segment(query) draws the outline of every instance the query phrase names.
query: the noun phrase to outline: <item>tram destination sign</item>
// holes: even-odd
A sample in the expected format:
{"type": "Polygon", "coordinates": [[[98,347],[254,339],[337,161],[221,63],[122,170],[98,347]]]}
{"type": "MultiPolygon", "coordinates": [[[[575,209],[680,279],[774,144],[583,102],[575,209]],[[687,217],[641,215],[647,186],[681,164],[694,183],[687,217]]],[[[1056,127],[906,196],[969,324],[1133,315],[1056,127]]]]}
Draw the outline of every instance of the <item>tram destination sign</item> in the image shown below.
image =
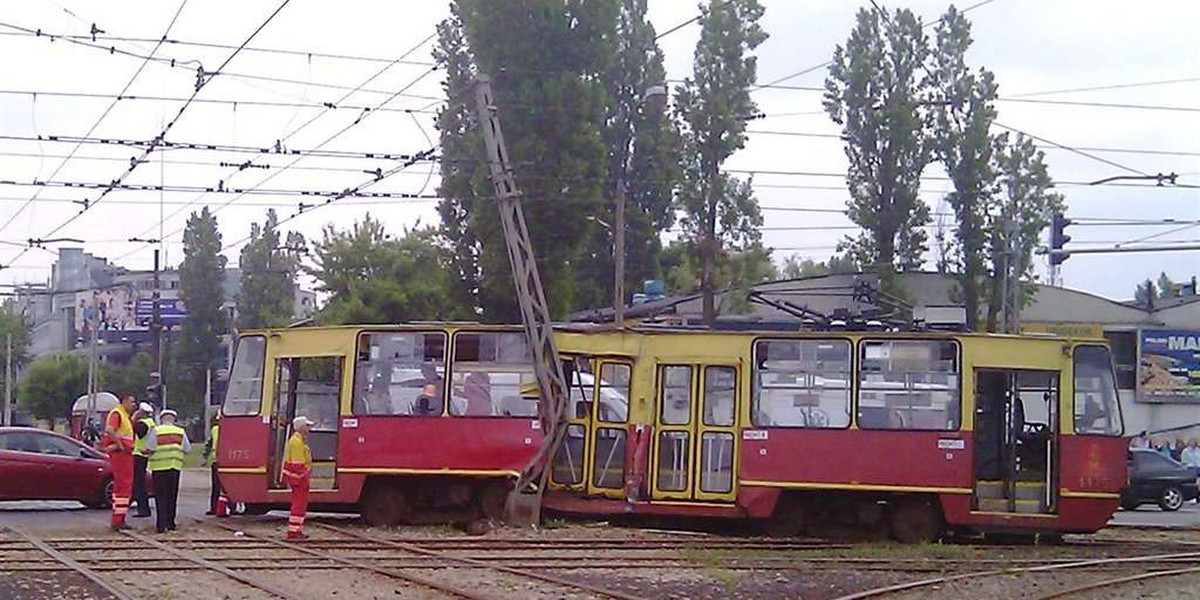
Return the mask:
{"type": "Polygon", "coordinates": [[[1148,402],[1200,402],[1200,330],[1143,329],[1140,334],[1139,389],[1140,400],[1148,402]]]}

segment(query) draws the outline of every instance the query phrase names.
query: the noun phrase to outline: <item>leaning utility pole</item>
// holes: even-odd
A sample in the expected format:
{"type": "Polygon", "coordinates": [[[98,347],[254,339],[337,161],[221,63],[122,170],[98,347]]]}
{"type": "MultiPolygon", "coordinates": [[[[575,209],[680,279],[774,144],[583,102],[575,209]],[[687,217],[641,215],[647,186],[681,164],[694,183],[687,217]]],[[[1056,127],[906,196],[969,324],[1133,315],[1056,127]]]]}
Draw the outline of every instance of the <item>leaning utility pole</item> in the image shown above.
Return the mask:
{"type": "Polygon", "coordinates": [[[538,407],[543,436],[543,442],[535,455],[524,468],[508,498],[506,513],[508,519],[515,522],[534,523],[539,522],[542,494],[546,487],[550,464],[566,433],[567,392],[566,379],[553,336],[552,324],[522,207],[520,195],[509,163],[488,75],[476,74],[475,91],[480,124],[483,130],[490,176],[493,185],[528,345],[532,355],[540,398],[538,407]]]}

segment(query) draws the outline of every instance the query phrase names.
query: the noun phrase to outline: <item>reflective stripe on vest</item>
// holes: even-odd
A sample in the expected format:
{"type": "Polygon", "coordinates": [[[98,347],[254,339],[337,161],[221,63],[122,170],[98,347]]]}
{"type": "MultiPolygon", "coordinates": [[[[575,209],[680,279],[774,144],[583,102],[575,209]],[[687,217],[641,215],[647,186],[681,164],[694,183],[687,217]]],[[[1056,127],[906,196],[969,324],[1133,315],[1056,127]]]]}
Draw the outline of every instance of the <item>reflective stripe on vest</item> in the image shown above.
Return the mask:
{"type": "Polygon", "coordinates": [[[134,454],[140,456],[145,456],[144,450],[149,434],[156,426],[153,418],[145,417],[139,421],[147,426],[147,431],[146,435],[139,438],[135,436],[134,445],[134,454]]]}
{"type": "Polygon", "coordinates": [[[155,426],[156,447],[148,460],[148,466],[151,471],[176,470],[182,470],[184,461],[183,441],[185,436],[184,430],[178,426],[167,424],[155,426]]]}
{"type": "Polygon", "coordinates": [[[212,426],[210,435],[211,445],[211,449],[214,461],[216,458],[218,449],[219,433],[219,424],[212,426]]]}

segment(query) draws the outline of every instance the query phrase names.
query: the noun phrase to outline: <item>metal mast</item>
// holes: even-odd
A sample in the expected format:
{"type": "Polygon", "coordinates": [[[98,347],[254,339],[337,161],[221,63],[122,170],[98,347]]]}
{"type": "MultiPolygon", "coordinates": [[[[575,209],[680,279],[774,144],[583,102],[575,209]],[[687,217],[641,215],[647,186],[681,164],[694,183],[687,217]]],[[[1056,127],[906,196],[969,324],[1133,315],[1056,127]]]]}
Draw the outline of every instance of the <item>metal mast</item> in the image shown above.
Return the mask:
{"type": "Polygon", "coordinates": [[[475,78],[475,92],[481,127],[483,131],[490,176],[493,186],[528,345],[533,357],[535,373],[540,394],[539,413],[544,439],[537,453],[524,469],[508,499],[506,511],[509,519],[518,522],[537,522],[540,516],[541,497],[546,485],[549,463],[561,444],[566,432],[567,390],[566,379],[553,337],[552,324],[522,208],[520,194],[510,167],[488,75],[477,74],[475,78]]]}

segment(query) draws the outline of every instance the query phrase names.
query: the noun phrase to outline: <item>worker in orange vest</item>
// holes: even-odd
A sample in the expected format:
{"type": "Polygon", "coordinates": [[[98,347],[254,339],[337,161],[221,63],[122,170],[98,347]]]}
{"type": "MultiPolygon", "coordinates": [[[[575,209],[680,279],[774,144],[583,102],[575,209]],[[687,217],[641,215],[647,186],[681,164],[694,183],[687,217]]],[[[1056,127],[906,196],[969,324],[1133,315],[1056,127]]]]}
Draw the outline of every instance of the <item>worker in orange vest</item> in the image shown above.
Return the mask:
{"type": "Polygon", "coordinates": [[[135,410],[136,401],[132,394],[127,394],[122,397],[118,406],[109,411],[106,419],[102,447],[109,455],[113,473],[113,490],[111,527],[114,531],[126,528],[126,515],[129,509],[133,484],[134,458],[134,431],[131,416],[135,410]]]}
{"type": "Polygon", "coordinates": [[[307,442],[308,433],[314,422],[304,416],[299,416],[293,419],[292,427],[294,432],[287,442],[282,469],[283,479],[291,489],[291,504],[286,538],[294,540],[307,538],[302,530],[306,515],[310,485],[312,460],[311,450],[307,442]]]}

